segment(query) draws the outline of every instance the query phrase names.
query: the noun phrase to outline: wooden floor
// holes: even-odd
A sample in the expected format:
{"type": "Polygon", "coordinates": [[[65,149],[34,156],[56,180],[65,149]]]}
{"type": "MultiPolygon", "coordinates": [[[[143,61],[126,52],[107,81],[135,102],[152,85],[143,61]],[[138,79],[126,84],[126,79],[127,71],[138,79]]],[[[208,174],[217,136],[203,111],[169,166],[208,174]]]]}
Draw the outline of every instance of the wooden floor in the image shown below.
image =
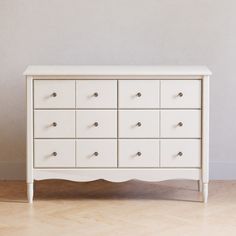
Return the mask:
{"type": "Polygon", "coordinates": [[[197,181],[166,181],[159,183],[152,183],[137,181],[131,181],[124,183],[112,183],[104,181],[96,181],[88,183],[78,183],[66,181],[59,181],[52,180],[46,181],[36,182],[36,190],[34,203],[31,205],[26,202],[26,183],[19,181],[0,181],[0,235],[3,236],[38,236],[68,236],[88,236],[98,235],[101,236],[134,236],[143,235],[147,236],[154,235],[200,236],[205,235],[216,236],[220,235],[231,236],[236,236],[236,181],[211,181],[209,187],[209,203],[204,205],[201,201],[201,195],[197,190],[197,181]]]}

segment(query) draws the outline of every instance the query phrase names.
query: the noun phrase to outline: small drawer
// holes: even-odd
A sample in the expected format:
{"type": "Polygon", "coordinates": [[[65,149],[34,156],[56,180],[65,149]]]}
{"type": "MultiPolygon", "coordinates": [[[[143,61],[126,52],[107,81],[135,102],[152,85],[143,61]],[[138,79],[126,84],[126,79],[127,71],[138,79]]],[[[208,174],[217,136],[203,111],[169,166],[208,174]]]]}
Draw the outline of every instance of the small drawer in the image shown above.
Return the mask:
{"type": "Polygon", "coordinates": [[[119,108],[159,108],[159,87],[160,81],[158,80],[122,80],[124,81],[119,81],[119,108]]]}
{"type": "Polygon", "coordinates": [[[79,167],[117,167],[117,141],[115,140],[96,140],[92,139],[86,140],[79,139],[81,140],[77,140],[76,148],[77,152],[76,157],[76,166],[79,167]]]}
{"type": "Polygon", "coordinates": [[[161,162],[161,167],[200,167],[201,165],[201,141],[199,140],[161,140],[161,154],[160,158],[161,162]]]}
{"type": "Polygon", "coordinates": [[[140,140],[127,140],[123,139],[125,140],[119,140],[119,167],[158,167],[159,165],[159,141],[157,140],[144,140],[146,139],[140,140]]]}
{"type": "Polygon", "coordinates": [[[38,110],[34,111],[34,137],[37,138],[75,138],[75,111],[66,111],[46,110],[38,110]]]}
{"type": "Polygon", "coordinates": [[[131,110],[133,111],[127,110],[121,110],[123,111],[119,111],[119,137],[122,138],[158,138],[159,136],[159,111],[145,110],[131,110]]]}
{"type": "Polygon", "coordinates": [[[35,80],[34,83],[34,108],[75,108],[75,80],[35,80]]]}
{"type": "Polygon", "coordinates": [[[201,108],[201,81],[199,80],[162,80],[161,83],[161,108],[201,108]]]}
{"type": "Polygon", "coordinates": [[[75,167],[75,140],[35,140],[34,143],[34,166],[37,168],[51,167],[55,168],[60,167],[75,167]]]}
{"type": "Polygon", "coordinates": [[[201,111],[197,110],[180,111],[178,110],[170,110],[166,111],[161,111],[161,137],[164,138],[200,138],[201,136],[201,111]]]}
{"type": "Polygon", "coordinates": [[[77,80],[76,83],[76,104],[77,108],[117,108],[117,81],[115,80],[77,80]]]}
{"type": "Polygon", "coordinates": [[[76,134],[78,138],[116,138],[117,136],[117,111],[109,110],[78,110],[76,116],[76,134]]]}

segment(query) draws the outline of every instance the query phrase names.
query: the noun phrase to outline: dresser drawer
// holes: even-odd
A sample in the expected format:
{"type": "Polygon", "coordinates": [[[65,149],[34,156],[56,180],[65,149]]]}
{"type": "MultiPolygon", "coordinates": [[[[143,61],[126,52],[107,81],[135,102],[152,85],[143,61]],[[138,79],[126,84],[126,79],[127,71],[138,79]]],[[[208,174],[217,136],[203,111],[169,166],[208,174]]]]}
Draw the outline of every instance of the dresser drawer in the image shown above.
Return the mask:
{"type": "Polygon", "coordinates": [[[127,139],[129,140],[125,139],[123,140],[119,140],[119,167],[158,167],[159,165],[159,141],[157,140],[149,140],[141,139],[137,140],[127,139]]]}
{"type": "Polygon", "coordinates": [[[75,111],[65,111],[45,110],[38,110],[34,111],[34,137],[37,138],[75,138],[75,111]]]}
{"type": "Polygon", "coordinates": [[[161,167],[200,167],[201,165],[201,141],[199,140],[185,140],[181,139],[183,140],[161,140],[161,154],[160,158],[161,162],[161,167]]]}
{"type": "Polygon", "coordinates": [[[35,80],[34,83],[34,108],[75,108],[75,80],[35,80]]]}
{"type": "Polygon", "coordinates": [[[159,108],[159,87],[160,81],[158,80],[124,80],[120,81],[119,82],[119,108],[159,108]]]}
{"type": "Polygon", "coordinates": [[[35,140],[34,143],[34,165],[36,168],[51,167],[55,168],[60,167],[75,167],[75,140],[35,140]]]}
{"type": "Polygon", "coordinates": [[[76,166],[79,167],[117,167],[117,142],[115,139],[105,140],[95,140],[93,139],[85,140],[79,139],[81,140],[77,140],[76,148],[77,152],[76,157],[76,166]]]}
{"type": "Polygon", "coordinates": [[[109,110],[78,110],[76,114],[76,134],[78,138],[116,138],[117,136],[117,111],[109,110]]]}
{"type": "Polygon", "coordinates": [[[145,110],[134,110],[130,111],[126,110],[121,110],[123,111],[119,111],[119,137],[122,138],[154,138],[159,137],[159,111],[145,110]]]}
{"type": "Polygon", "coordinates": [[[188,110],[184,111],[174,110],[169,110],[167,111],[161,111],[161,137],[164,138],[200,138],[201,136],[201,111],[197,110],[188,110]]]}
{"type": "Polygon", "coordinates": [[[161,83],[161,108],[201,108],[201,81],[199,80],[162,80],[161,83]]]}
{"type": "Polygon", "coordinates": [[[76,83],[76,106],[79,108],[117,108],[117,81],[115,80],[77,80],[76,83]]]}

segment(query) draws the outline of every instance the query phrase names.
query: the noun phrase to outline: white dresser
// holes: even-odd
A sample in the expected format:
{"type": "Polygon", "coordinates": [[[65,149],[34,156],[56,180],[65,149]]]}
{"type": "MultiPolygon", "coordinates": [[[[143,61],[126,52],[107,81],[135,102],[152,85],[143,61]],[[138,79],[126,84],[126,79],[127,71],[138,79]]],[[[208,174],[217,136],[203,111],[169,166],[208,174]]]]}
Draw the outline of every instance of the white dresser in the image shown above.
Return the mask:
{"type": "Polygon", "coordinates": [[[161,181],[171,179],[188,179],[197,180],[199,184],[199,191],[203,191],[203,201],[207,203],[209,174],[209,157],[208,152],[209,134],[209,77],[211,73],[206,67],[200,66],[29,66],[24,73],[27,79],[27,172],[28,198],[29,202],[33,202],[33,180],[54,179],[63,179],[75,181],[92,181],[98,179],[104,179],[109,181],[118,182],[136,179],[147,181],[161,181]]]}

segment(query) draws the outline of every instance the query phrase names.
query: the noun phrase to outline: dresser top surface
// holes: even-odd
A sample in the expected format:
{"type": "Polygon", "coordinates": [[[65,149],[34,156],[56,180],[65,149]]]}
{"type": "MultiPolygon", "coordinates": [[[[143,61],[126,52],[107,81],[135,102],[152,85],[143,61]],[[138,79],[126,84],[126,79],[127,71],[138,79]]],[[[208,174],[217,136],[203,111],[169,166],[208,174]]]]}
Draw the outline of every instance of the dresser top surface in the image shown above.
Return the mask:
{"type": "Polygon", "coordinates": [[[124,65],[126,66],[121,65],[93,66],[86,65],[82,66],[68,65],[64,65],[60,66],[54,65],[47,66],[41,65],[31,65],[24,71],[24,75],[29,76],[93,76],[97,75],[102,76],[102,75],[107,76],[137,75],[144,76],[153,76],[157,75],[158,76],[198,76],[211,75],[211,71],[205,66],[156,66],[152,65],[148,66],[140,65],[132,66],[124,65]]]}

